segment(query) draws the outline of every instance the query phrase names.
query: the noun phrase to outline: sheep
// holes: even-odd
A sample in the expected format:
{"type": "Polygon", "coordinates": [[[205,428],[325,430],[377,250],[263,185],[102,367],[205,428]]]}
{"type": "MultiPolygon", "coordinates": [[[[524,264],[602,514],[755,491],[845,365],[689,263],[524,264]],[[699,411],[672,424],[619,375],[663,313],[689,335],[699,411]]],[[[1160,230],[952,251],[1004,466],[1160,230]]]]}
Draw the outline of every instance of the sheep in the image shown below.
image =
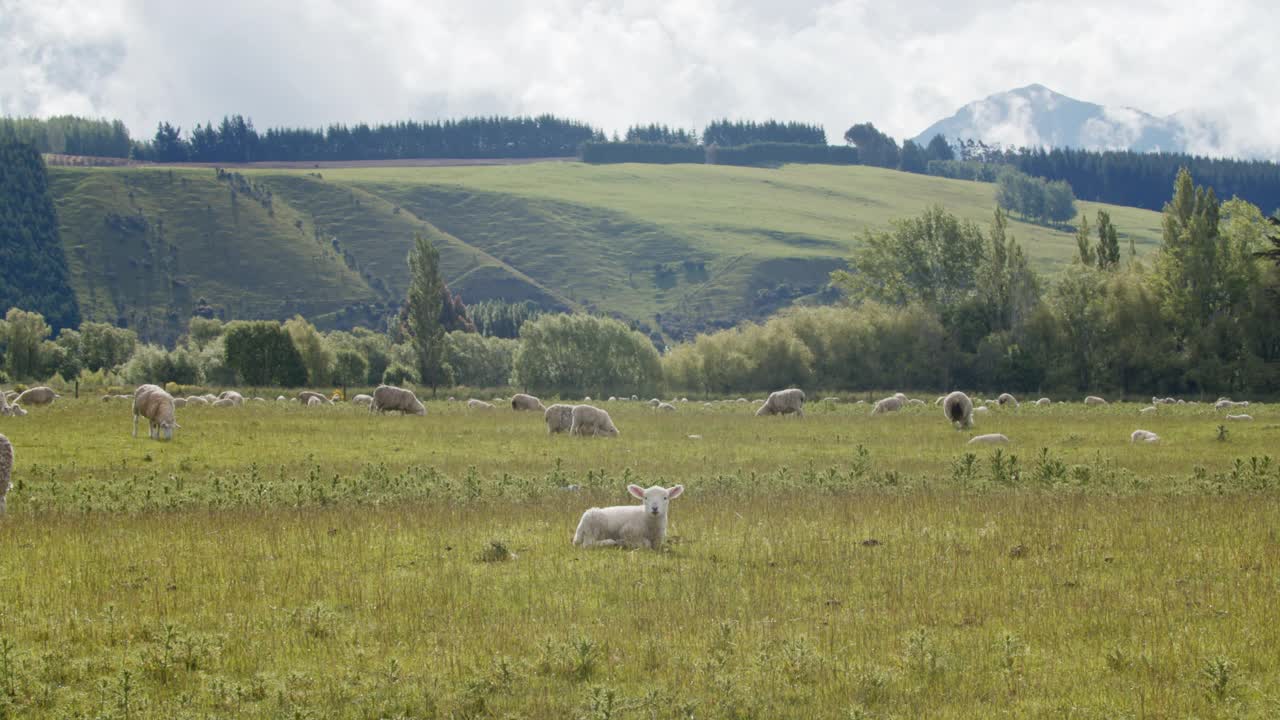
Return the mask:
{"type": "Polygon", "coordinates": [[[1084,398],[1084,404],[1091,406],[1099,406],[1108,404],[1106,400],[1097,396],[1091,395],[1084,398]]]}
{"type": "Polygon", "coordinates": [[[1155,406],[1148,406],[1139,410],[1140,414],[1148,414],[1155,413],[1157,409],[1155,406]]]}
{"type": "Polygon", "coordinates": [[[1009,393],[1002,393],[997,398],[997,403],[1002,406],[1007,404],[1011,404],[1017,408],[1020,404],[1016,398],[1016,397],[1009,393]]]}
{"type": "Polygon", "coordinates": [[[619,399],[615,396],[609,396],[608,400],[606,401],[611,402],[615,402],[619,399]]]}
{"type": "Polygon", "coordinates": [[[1248,407],[1249,405],[1249,401],[1234,402],[1229,399],[1224,398],[1219,400],[1214,404],[1215,409],[1228,409],[1248,407]]]}
{"type": "Polygon", "coordinates": [[[236,391],[228,390],[219,394],[218,399],[221,400],[229,400],[234,404],[238,406],[244,404],[244,399],[242,395],[236,391]]]}
{"type": "Polygon", "coordinates": [[[653,408],[657,408],[658,406],[662,404],[662,401],[657,398],[653,398],[648,401],[648,405],[653,408]]]}
{"type": "Polygon", "coordinates": [[[210,393],[207,393],[202,396],[207,402],[211,404],[217,400],[220,399],[219,396],[214,395],[210,393]]]}
{"type": "Polygon", "coordinates": [[[328,396],[314,391],[304,390],[297,393],[297,397],[298,401],[305,404],[309,404],[309,399],[313,397],[320,399],[321,403],[328,404],[332,403],[328,396]]]}
{"type": "Polygon", "coordinates": [[[365,394],[358,394],[352,398],[351,403],[355,405],[368,405],[372,403],[373,399],[371,395],[365,394]]]}
{"type": "Polygon", "coordinates": [[[592,401],[592,397],[588,395],[584,397],[584,402],[590,402],[592,401]]]}
{"type": "Polygon", "coordinates": [[[757,410],[755,416],[765,416],[795,414],[799,417],[804,417],[803,408],[806,394],[796,387],[772,392],[765,401],[757,410]]]}
{"type": "Polygon", "coordinates": [[[11,476],[14,460],[14,451],[11,443],[5,435],[0,434],[0,515],[4,514],[6,507],[6,498],[11,485],[11,476]]]}
{"type": "Polygon", "coordinates": [[[738,403],[747,403],[748,401],[745,397],[740,397],[736,399],[737,404],[738,403]]]}
{"type": "Polygon", "coordinates": [[[282,395],[278,395],[276,399],[276,402],[287,402],[288,400],[287,396],[282,395]]]}
{"type": "Polygon", "coordinates": [[[1040,406],[1047,406],[1051,404],[1051,400],[1047,397],[1043,397],[1038,399],[1035,403],[1035,405],[1040,406]]]}
{"type": "Polygon", "coordinates": [[[491,410],[496,409],[494,405],[488,402],[476,399],[469,399],[467,403],[468,409],[477,410],[491,410]]]}
{"type": "Polygon", "coordinates": [[[426,412],[425,406],[418,400],[412,391],[389,385],[380,385],[373,394],[373,401],[370,405],[370,412],[383,413],[389,411],[399,411],[405,414],[411,413],[420,416],[425,416],[426,412]]]}
{"type": "Polygon", "coordinates": [[[676,411],[677,408],[673,405],[669,403],[660,403],[656,409],[660,411],[672,412],[676,411]]]}
{"type": "Polygon", "coordinates": [[[45,386],[41,386],[26,390],[19,395],[14,402],[25,406],[32,405],[41,405],[50,404],[56,399],[62,397],[50,388],[45,386]]]}
{"type": "Polygon", "coordinates": [[[174,416],[175,404],[174,398],[160,386],[145,384],[135,390],[133,406],[133,437],[137,438],[138,417],[146,417],[149,422],[149,436],[153,439],[172,440],[173,430],[179,427],[174,416]]]}
{"type": "Polygon", "coordinates": [[[19,395],[18,391],[10,390],[3,393],[5,400],[10,403],[15,402],[19,395]]]}
{"type": "Polygon", "coordinates": [[[985,414],[989,412],[989,408],[985,406],[978,406],[973,409],[974,414],[985,414]]]}
{"type": "Polygon", "coordinates": [[[895,395],[882,399],[876,403],[872,411],[871,415],[878,415],[898,411],[904,406],[905,401],[895,395]]]}
{"type": "Polygon", "coordinates": [[[638,548],[660,549],[665,539],[669,512],[669,501],[682,495],[683,485],[677,485],[670,488],[655,486],[645,489],[633,484],[626,488],[633,497],[643,500],[643,505],[614,506],[605,508],[593,507],[584,512],[574,534],[573,545],[579,547],[607,547],[618,546],[638,548]]]}
{"type": "Polygon", "coordinates": [[[208,405],[209,403],[207,399],[202,396],[188,396],[186,399],[186,403],[190,405],[208,405]]]}
{"type": "Polygon", "coordinates": [[[209,405],[216,408],[225,407],[235,407],[238,405],[230,398],[222,398],[214,401],[209,405]]]}
{"type": "Polygon", "coordinates": [[[960,391],[954,391],[945,396],[943,404],[944,415],[958,430],[972,427],[974,410],[973,403],[967,395],[960,391]]]}
{"type": "Polygon", "coordinates": [[[265,403],[266,402],[265,398],[259,397],[253,397],[253,402],[261,403],[265,403]]]}
{"type": "Polygon", "coordinates": [[[923,400],[917,399],[909,399],[907,402],[908,405],[913,406],[923,406],[926,404],[923,400]]]}
{"type": "Polygon", "coordinates": [[[545,412],[546,409],[540,399],[534,396],[522,393],[518,393],[513,395],[510,402],[512,410],[517,411],[534,411],[545,412]]]}
{"type": "Polygon", "coordinates": [[[994,433],[975,436],[969,440],[967,444],[1000,444],[1009,442],[1009,438],[1002,434],[994,433]]]}
{"type": "Polygon", "coordinates": [[[187,403],[186,398],[175,398],[173,401],[175,409],[178,408],[185,407],[187,403]]]}
{"type": "Polygon", "coordinates": [[[575,436],[616,437],[620,434],[606,410],[589,405],[575,405],[572,410],[570,434],[575,436]]]}
{"type": "Polygon", "coordinates": [[[1151,443],[1158,442],[1160,439],[1156,433],[1147,430],[1137,429],[1131,434],[1130,441],[1132,443],[1142,442],[1151,443]]]}
{"type": "Polygon", "coordinates": [[[840,397],[829,396],[822,399],[823,402],[830,403],[840,403],[840,397]]]}
{"type": "Polygon", "coordinates": [[[630,398],[630,401],[638,401],[638,399],[639,399],[637,395],[633,394],[630,398]]]}
{"type": "Polygon", "coordinates": [[[563,404],[553,404],[544,410],[544,420],[547,425],[549,434],[553,434],[570,431],[572,424],[572,415],[573,405],[563,404]]]}
{"type": "Polygon", "coordinates": [[[1229,414],[1224,418],[1229,421],[1252,421],[1253,419],[1251,415],[1245,414],[1229,414]]]}
{"type": "Polygon", "coordinates": [[[312,396],[307,398],[306,405],[308,407],[320,407],[325,404],[323,398],[312,396]]]}

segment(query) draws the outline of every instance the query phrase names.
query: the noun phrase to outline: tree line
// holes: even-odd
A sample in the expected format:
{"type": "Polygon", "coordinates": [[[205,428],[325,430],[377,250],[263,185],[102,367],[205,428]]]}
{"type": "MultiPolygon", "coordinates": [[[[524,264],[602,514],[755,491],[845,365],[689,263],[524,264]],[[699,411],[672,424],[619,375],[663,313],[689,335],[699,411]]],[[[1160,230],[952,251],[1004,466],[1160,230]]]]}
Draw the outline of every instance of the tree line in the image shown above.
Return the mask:
{"type": "Polygon", "coordinates": [[[19,142],[29,144],[40,153],[63,154],[125,158],[129,157],[134,148],[134,143],[125,125],[120,120],[93,119],[68,115],[46,118],[22,117],[0,117],[0,142],[19,142]]]}

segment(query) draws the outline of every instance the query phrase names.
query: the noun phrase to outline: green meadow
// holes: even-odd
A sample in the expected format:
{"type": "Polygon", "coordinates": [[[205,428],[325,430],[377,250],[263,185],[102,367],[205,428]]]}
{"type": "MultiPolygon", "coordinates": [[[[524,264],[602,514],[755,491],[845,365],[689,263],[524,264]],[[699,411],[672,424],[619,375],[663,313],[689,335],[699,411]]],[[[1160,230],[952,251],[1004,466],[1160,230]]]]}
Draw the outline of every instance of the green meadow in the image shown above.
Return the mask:
{"type": "MultiPolygon", "coordinates": [[[[531,300],[545,307],[615,314],[668,334],[766,316],[779,307],[822,291],[832,270],[842,267],[864,231],[887,229],[893,220],[916,216],[935,203],[986,228],[995,208],[995,186],[858,166],[787,165],[775,169],[695,165],[588,165],[572,161],[507,166],[288,170],[242,169],[220,175],[210,168],[50,168],[50,181],[74,287],[86,318],[125,321],[147,336],[173,341],[202,298],[231,317],[281,319],[298,312],[327,328],[373,323],[380,314],[370,306],[400,303],[407,283],[406,256],[415,234],[428,235],[439,248],[444,279],[467,300],[531,300]]],[[[1051,276],[1070,263],[1077,250],[1072,228],[1028,224],[1015,218],[1010,227],[1036,269],[1051,276]]],[[[1081,202],[1078,209],[1091,216],[1104,208],[1141,258],[1160,242],[1160,214],[1143,210],[1081,202]]]]}
{"type": "Polygon", "coordinates": [[[860,396],[808,404],[805,418],[753,418],[754,403],[679,403],[676,413],[657,414],[641,403],[606,403],[622,435],[612,440],[549,436],[537,414],[467,411],[461,402],[429,401],[427,417],[373,416],[351,405],[314,408],[271,402],[236,408],[182,408],[174,442],[132,438],[128,403],[65,399],[0,424],[18,454],[7,515],[0,525],[0,717],[169,718],[672,718],[1273,717],[1280,712],[1280,463],[1280,414],[1270,405],[1250,406],[1251,422],[1228,422],[1208,405],[1165,406],[1141,418],[1134,403],[1087,409],[1081,402],[991,409],[972,431],[955,431],[932,404],[874,418],[860,396]],[[664,551],[577,550],[569,542],[580,512],[593,505],[628,504],[627,483],[682,485],[664,551]],[[1008,434],[1007,446],[967,446],[976,432],[1008,434]],[[1157,444],[1131,446],[1128,435],[1138,427],[1159,433],[1157,444]]]}

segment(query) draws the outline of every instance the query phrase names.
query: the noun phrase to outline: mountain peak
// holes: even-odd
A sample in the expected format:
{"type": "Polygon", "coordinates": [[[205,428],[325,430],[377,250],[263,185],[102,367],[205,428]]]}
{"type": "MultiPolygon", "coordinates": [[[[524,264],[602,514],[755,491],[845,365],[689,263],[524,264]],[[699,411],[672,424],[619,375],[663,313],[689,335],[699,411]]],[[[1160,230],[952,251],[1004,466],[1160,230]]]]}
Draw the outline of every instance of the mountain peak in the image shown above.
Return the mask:
{"type": "Polygon", "coordinates": [[[1071,147],[1095,150],[1119,150],[1179,152],[1186,150],[1189,131],[1177,116],[1162,119],[1129,107],[1112,108],[1075,99],[1057,92],[1038,82],[992,95],[963,106],[952,117],[937,121],[914,139],[919,143],[926,143],[937,133],[952,141],[959,139],[973,139],[991,144],[1024,147],[1071,147]]]}

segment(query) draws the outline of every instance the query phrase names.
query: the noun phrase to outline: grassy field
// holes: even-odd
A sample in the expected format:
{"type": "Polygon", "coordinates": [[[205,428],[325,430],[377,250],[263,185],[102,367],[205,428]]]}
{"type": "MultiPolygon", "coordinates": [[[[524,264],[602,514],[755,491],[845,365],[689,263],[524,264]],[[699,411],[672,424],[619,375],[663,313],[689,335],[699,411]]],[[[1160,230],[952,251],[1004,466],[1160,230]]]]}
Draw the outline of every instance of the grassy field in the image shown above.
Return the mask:
{"type": "Polygon", "coordinates": [[[811,403],[806,418],[754,419],[750,404],[683,405],[660,416],[637,403],[608,404],[623,434],[616,441],[550,437],[535,414],[470,413],[455,403],[431,402],[428,417],[374,417],[348,406],[314,409],[277,405],[180,409],[178,438],[169,444],[130,438],[127,404],[69,401],[0,424],[18,451],[14,486],[0,534],[0,717],[670,718],[1273,717],[1280,712],[1280,518],[1279,413],[1270,406],[1250,407],[1254,422],[1229,424],[1206,405],[1165,407],[1139,420],[1136,404],[1087,409],[1079,403],[997,410],[979,419],[978,432],[1004,432],[1013,442],[1001,449],[969,447],[932,406],[871,419],[865,405],[811,403]],[[627,502],[626,483],[683,485],[664,552],[573,549],[568,540],[583,508],[627,502]],[[1127,435],[1140,426],[1163,436],[1158,445],[1130,446],[1127,435]]]}
{"type": "MultiPolygon", "coordinates": [[[[493,297],[533,300],[549,307],[585,308],[618,314],[670,331],[764,315],[790,299],[821,290],[832,268],[841,267],[864,230],[887,228],[891,220],[915,216],[935,203],[986,228],[994,208],[994,185],[944,179],[867,167],[792,165],[774,169],[715,166],[588,165],[566,161],[509,166],[298,170],[250,169],[222,176],[208,168],[51,168],[50,175],[75,288],[88,317],[113,320],[123,315],[147,334],[171,340],[200,297],[236,317],[283,317],[299,311],[326,327],[350,325],[367,317],[369,304],[400,301],[407,279],[404,260],[415,233],[429,234],[440,247],[445,280],[471,302],[493,297]],[[786,284],[785,300],[762,303],[758,298],[786,284]]],[[[1011,228],[1038,270],[1052,274],[1071,261],[1076,245],[1071,231],[1013,221],[1011,228]]],[[[1132,235],[1140,257],[1152,252],[1160,240],[1158,212],[1080,203],[1083,213],[1108,208],[1125,241],[1132,235]]]]}

